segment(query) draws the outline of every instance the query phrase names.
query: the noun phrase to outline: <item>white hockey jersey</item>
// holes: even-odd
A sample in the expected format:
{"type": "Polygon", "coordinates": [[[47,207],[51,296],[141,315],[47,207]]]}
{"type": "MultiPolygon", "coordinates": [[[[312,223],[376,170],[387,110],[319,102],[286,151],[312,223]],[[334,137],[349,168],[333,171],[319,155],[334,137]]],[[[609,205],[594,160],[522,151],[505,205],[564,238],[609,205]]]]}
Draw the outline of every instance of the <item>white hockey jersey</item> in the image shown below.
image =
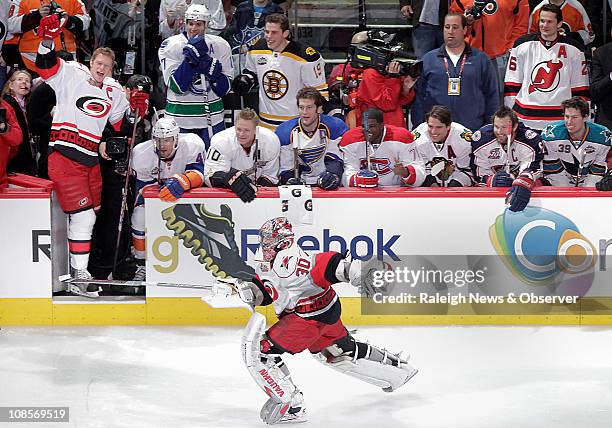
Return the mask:
{"type": "MultiPolygon", "coordinates": [[[[166,114],[174,118],[179,126],[184,129],[201,129],[206,127],[207,120],[206,105],[201,78],[200,74],[195,75],[188,91],[183,92],[174,79],[173,74],[184,60],[183,47],[189,42],[184,32],[164,40],[159,50],[159,57],[161,68],[167,88],[167,95],[166,114]]],[[[219,36],[211,35],[205,35],[210,56],[220,61],[222,68],[222,73],[230,79],[233,77],[233,69],[230,45],[219,36]]],[[[210,114],[213,126],[223,122],[224,118],[224,107],[222,99],[213,91],[210,82],[206,81],[206,87],[210,114]]]]}
{"type": "Polygon", "coordinates": [[[505,105],[514,109],[521,120],[525,125],[533,129],[541,130],[549,123],[563,118],[561,102],[574,96],[579,96],[589,99],[589,80],[587,63],[578,43],[573,38],[566,36],[561,36],[554,42],[543,41],[537,34],[529,34],[519,38],[511,51],[506,72],[504,85],[505,105]]]}
{"type": "Polygon", "coordinates": [[[319,115],[319,124],[314,134],[310,137],[302,130],[299,118],[295,118],[281,124],[275,131],[279,138],[281,146],[280,157],[280,174],[295,171],[295,161],[294,148],[298,149],[300,176],[308,185],[316,185],[321,174],[326,171],[326,161],[335,160],[342,164],[343,156],[340,151],[339,144],[343,135],[348,129],[347,125],[341,120],[335,117],[324,115],[319,115]]]}
{"type": "MultiPolygon", "coordinates": [[[[416,146],[413,142],[413,135],[406,129],[386,124],[381,142],[375,149],[372,144],[367,144],[370,157],[371,169],[379,174],[379,186],[398,186],[405,185],[413,187],[419,186],[425,180],[425,167],[416,150],[416,146]],[[406,181],[393,173],[393,167],[398,161],[411,172],[406,181]]],[[[344,156],[345,168],[343,176],[343,185],[347,187],[352,185],[353,176],[362,169],[367,168],[365,141],[362,126],[348,130],[342,138],[340,148],[344,156]]]]}
{"type": "Polygon", "coordinates": [[[606,172],[606,159],[612,140],[612,133],[604,126],[587,121],[587,131],[581,141],[572,141],[563,120],[549,125],[541,133],[544,146],[544,156],[543,167],[544,179],[554,186],[594,187],[606,172]]]}
{"type": "MultiPolygon", "coordinates": [[[[87,68],[73,61],[68,62],[58,59],[53,68],[39,69],[39,73],[50,87],[55,91],[56,105],[53,116],[49,147],[86,166],[92,166],[98,164],[98,148],[102,134],[107,122],[115,126],[120,124],[129,108],[129,104],[121,85],[111,77],[106,77],[101,88],[92,83],[93,79],[87,68]]],[[[46,50],[41,44],[41,49],[46,50]]]]}
{"type": "Polygon", "coordinates": [[[541,176],[542,149],[543,145],[540,137],[540,133],[519,124],[515,137],[510,146],[510,157],[508,159],[507,144],[501,145],[495,136],[492,124],[488,124],[472,134],[472,144],[473,160],[472,167],[475,177],[480,184],[486,184],[487,180],[508,165],[512,176],[516,177],[527,170],[533,173],[536,179],[541,176]]]}
{"type": "Polygon", "coordinates": [[[256,133],[256,141],[247,154],[237,140],[235,126],[220,132],[213,136],[206,160],[204,170],[205,183],[210,186],[210,177],[218,171],[229,172],[231,168],[242,171],[254,182],[263,177],[276,184],[278,180],[280,144],[277,136],[271,130],[258,126],[256,133]]]}
{"type": "Polygon", "coordinates": [[[304,47],[291,40],[283,52],[274,52],[267,47],[267,42],[262,37],[247,54],[246,66],[242,73],[249,75],[259,86],[259,109],[262,125],[273,130],[282,123],[298,115],[298,110],[296,96],[299,90],[307,86],[315,87],[324,97],[328,99],[327,85],[325,77],[325,62],[318,52],[312,47],[304,47]]]}
{"type": "Polygon", "coordinates": [[[473,186],[473,179],[470,168],[471,148],[471,131],[460,124],[452,122],[449,134],[446,139],[442,144],[436,144],[432,142],[428,129],[428,124],[425,122],[412,131],[415,141],[417,152],[425,166],[426,179],[431,182],[430,184],[436,183],[440,186],[446,186],[451,180],[455,180],[463,186],[473,186]],[[431,175],[432,166],[437,163],[445,160],[450,161],[454,166],[454,170],[448,179],[443,181],[437,176],[431,175]]]}

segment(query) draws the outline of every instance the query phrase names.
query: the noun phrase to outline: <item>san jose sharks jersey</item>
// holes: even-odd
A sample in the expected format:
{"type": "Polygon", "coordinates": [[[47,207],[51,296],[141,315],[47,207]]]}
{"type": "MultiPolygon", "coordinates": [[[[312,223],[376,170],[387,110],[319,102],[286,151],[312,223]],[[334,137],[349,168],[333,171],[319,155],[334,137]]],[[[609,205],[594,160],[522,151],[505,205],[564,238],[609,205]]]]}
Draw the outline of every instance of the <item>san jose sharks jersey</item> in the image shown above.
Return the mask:
{"type": "MultiPolygon", "coordinates": [[[[370,169],[379,174],[378,186],[396,186],[407,185],[413,187],[421,186],[425,178],[425,168],[416,150],[416,146],[413,142],[413,136],[407,129],[386,124],[380,144],[376,145],[368,144],[368,150],[370,158],[370,169]],[[409,169],[411,173],[407,181],[393,173],[393,167],[398,162],[409,169]]],[[[367,169],[366,145],[362,126],[348,131],[342,138],[340,148],[344,156],[345,168],[343,178],[343,184],[348,187],[351,183],[353,176],[363,169],[367,169]]]]}
{"type": "Polygon", "coordinates": [[[248,152],[237,142],[235,126],[213,135],[208,153],[204,169],[205,183],[210,186],[210,177],[215,173],[220,171],[227,172],[232,168],[243,172],[254,182],[263,177],[274,183],[278,182],[280,144],[279,140],[275,133],[258,125],[256,133],[256,141],[248,152]]]}
{"type": "Polygon", "coordinates": [[[343,159],[339,146],[342,137],[348,129],[347,125],[341,120],[335,117],[324,115],[319,115],[319,124],[315,132],[310,137],[301,127],[299,118],[292,119],[281,124],[275,131],[279,138],[281,146],[280,155],[280,176],[295,169],[294,147],[298,150],[300,174],[305,183],[311,185],[316,184],[320,175],[327,170],[326,163],[334,161],[342,165],[343,159]]]}
{"type": "Polygon", "coordinates": [[[472,186],[473,182],[470,165],[471,145],[471,131],[458,123],[452,122],[449,134],[444,142],[440,144],[432,142],[428,129],[428,124],[425,122],[412,131],[415,141],[417,152],[425,166],[425,171],[430,182],[434,182],[440,186],[444,186],[454,179],[463,186],[472,186]],[[454,169],[451,175],[443,180],[440,178],[440,174],[432,175],[432,168],[438,161],[444,161],[452,163],[454,169]]]}
{"type": "Polygon", "coordinates": [[[533,129],[541,130],[549,123],[563,118],[561,102],[575,96],[579,96],[589,99],[589,80],[587,63],[578,43],[573,38],[566,36],[561,36],[554,42],[545,41],[536,34],[529,34],[519,38],[515,43],[510,55],[506,72],[504,85],[505,105],[514,109],[521,120],[525,125],[533,129]]]}
{"type": "Polygon", "coordinates": [[[606,159],[612,140],[612,133],[604,126],[590,122],[586,123],[586,132],[581,141],[572,141],[563,120],[549,125],[542,132],[542,138],[544,145],[544,154],[543,169],[544,177],[552,186],[594,187],[595,183],[599,181],[606,172],[606,159]]]}
{"type": "Polygon", "coordinates": [[[536,179],[541,176],[542,150],[543,146],[539,132],[535,131],[520,124],[516,131],[516,134],[510,145],[510,154],[506,143],[501,145],[495,136],[492,124],[488,124],[472,134],[472,143],[471,141],[473,154],[472,169],[475,177],[479,183],[487,182],[482,178],[494,176],[499,171],[509,166],[509,172],[512,176],[516,177],[525,171],[531,171],[536,179]]]}

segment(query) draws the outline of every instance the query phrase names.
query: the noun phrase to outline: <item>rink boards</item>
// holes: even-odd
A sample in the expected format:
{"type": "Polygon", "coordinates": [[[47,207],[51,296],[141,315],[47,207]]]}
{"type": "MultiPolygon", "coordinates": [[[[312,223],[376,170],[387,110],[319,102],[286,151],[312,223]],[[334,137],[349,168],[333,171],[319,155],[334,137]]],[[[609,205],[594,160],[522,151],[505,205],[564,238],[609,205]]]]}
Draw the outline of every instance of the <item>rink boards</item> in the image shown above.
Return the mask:
{"type": "MultiPolygon", "coordinates": [[[[534,192],[529,210],[518,216],[506,211],[503,189],[379,189],[364,191],[347,189],[331,192],[314,191],[312,196],[305,194],[279,196],[278,189],[260,189],[257,200],[245,205],[229,191],[197,188],[174,205],[160,201],[153,190],[146,192],[147,280],[157,282],[212,283],[217,271],[243,272],[253,265],[259,227],[267,219],[281,215],[292,217],[299,242],[307,251],[348,250],[362,258],[404,259],[408,255],[434,263],[452,263],[452,269],[473,269],[474,256],[487,260],[497,260],[501,252],[510,252],[517,261],[526,247],[511,247],[533,231],[552,233],[556,236],[566,227],[572,233],[551,244],[592,254],[595,264],[587,284],[559,294],[577,295],[581,298],[575,304],[557,303],[544,306],[503,302],[488,304],[484,294],[465,289],[468,300],[454,304],[447,299],[458,289],[450,286],[416,305],[366,306],[355,289],[346,283],[335,287],[342,298],[344,322],[350,324],[612,324],[612,282],[607,278],[606,249],[612,242],[612,232],[607,213],[612,212],[612,199],[605,193],[593,190],[541,189],[534,192]]],[[[81,298],[52,298],[52,290],[59,289],[56,278],[67,270],[66,219],[58,210],[48,182],[12,181],[23,187],[0,194],[3,276],[0,280],[0,325],[39,325],[182,324],[237,325],[245,323],[249,315],[248,310],[237,308],[213,309],[200,300],[201,291],[148,287],[146,298],[104,298],[94,301],[81,298]]],[[[521,287],[538,298],[543,288],[533,284],[522,285],[526,273],[506,261],[495,268],[491,283],[513,283],[520,293],[521,287]]],[[[270,322],[275,318],[272,308],[263,308],[270,322]]]]}

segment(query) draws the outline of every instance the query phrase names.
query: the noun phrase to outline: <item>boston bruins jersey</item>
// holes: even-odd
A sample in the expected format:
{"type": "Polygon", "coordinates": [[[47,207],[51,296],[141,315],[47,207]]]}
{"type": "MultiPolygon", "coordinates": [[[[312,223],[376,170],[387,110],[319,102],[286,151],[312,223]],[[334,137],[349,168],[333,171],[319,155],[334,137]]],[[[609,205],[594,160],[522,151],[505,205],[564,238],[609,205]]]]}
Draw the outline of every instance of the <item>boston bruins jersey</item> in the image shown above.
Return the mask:
{"type": "Polygon", "coordinates": [[[509,166],[510,174],[515,177],[524,171],[531,171],[536,179],[541,175],[542,149],[542,144],[540,133],[519,124],[515,137],[510,146],[510,155],[507,151],[507,144],[500,144],[495,136],[492,124],[488,124],[472,134],[472,147],[473,157],[472,168],[475,176],[479,183],[486,184],[487,179],[494,176],[497,172],[509,166]]]}
{"type": "Polygon", "coordinates": [[[587,65],[584,55],[576,41],[572,37],[562,36],[553,42],[544,41],[537,34],[528,34],[518,39],[511,52],[506,72],[504,86],[505,104],[514,109],[521,120],[525,125],[533,129],[541,130],[549,123],[563,118],[561,102],[574,96],[589,98],[589,79],[587,65]]]}
{"type": "Polygon", "coordinates": [[[255,183],[261,176],[274,183],[278,183],[279,161],[280,143],[275,133],[268,129],[258,126],[256,133],[256,141],[248,152],[237,142],[235,127],[229,128],[214,135],[212,139],[204,169],[205,183],[210,186],[210,177],[218,171],[229,172],[231,168],[242,171],[255,183]]]}
{"type": "Polygon", "coordinates": [[[452,122],[449,134],[444,142],[440,144],[432,142],[428,129],[428,125],[426,121],[413,130],[417,152],[425,166],[426,178],[426,182],[430,185],[435,183],[444,188],[452,179],[458,182],[463,186],[473,186],[473,181],[470,166],[471,144],[471,131],[458,123],[452,122]],[[448,165],[449,163],[453,165],[453,172],[446,178],[443,171],[432,176],[432,169],[439,162],[444,162],[448,165]]]}
{"type": "MultiPolygon", "coordinates": [[[[413,142],[413,136],[407,129],[386,124],[380,144],[376,145],[368,144],[368,150],[370,157],[370,169],[378,173],[379,177],[378,186],[398,186],[405,185],[413,187],[421,186],[425,178],[425,168],[416,150],[416,146],[413,142]],[[398,162],[409,169],[410,173],[408,178],[404,180],[393,173],[393,167],[398,162]]],[[[344,156],[345,168],[343,178],[343,183],[346,187],[353,185],[354,176],[362,169],[367,169],[365,140],[362,127],[349,129],[342,138],[340,148],[344,156]]]]}
{"type": "Polygon", "coordinates": [[[324,97],[328,97],[325,75],[325,64],[323,59],[313,47],[304,47],[291,40],[283,52],[274,52],[267,47],[266,41],[262,37],[247,54],[245,69],[243,73],[248,75],[259,84],[259,113],[262,121],[261,125],[273,130],[283,122],[298,115],[296,96],[298,91],[304,87],[311,86],[319,90],[324,97]]]}
{"type": "Polygon", "coordinates": [[[281,124],[276,130],[281,145],[280,158],[280,175],[295,169],[294,147],[298,149],[300,175],[306,184],[313,185],[317,184],[319,176],[326,171],[326,162],[333,160],[343,163],[343,158],[339,146],[342,136],[348,129],[347,125],[341,120],[335,117],[320,114],[317,130],[309,137],[302,129],[298,118],[292,119],[281,124]]]}
{"type": "Polygon", "coordinates": [[[586,122],[587,130],[581,141],[572,141],[563,120],[549,125],[542,132],[542,138],[544,146],[544,158],[543,167],[544,177],[552,186],[563,186],[594,187],[606,172],[606,159],[612,139],[612,133],[604,126],[590,122],[586,122]]]}
{"type": "MultiPolygon", "coordinates": [[[[206,127],[207,115],[205,98],[200,74],[196,74],[188,90],[184,93],[174,79],[173,74],[184,60],[183,47],[189,42],[184,32],[170,37],[162,42],[159,52],[159,57],[161,68],[167,88],[167,95],[166,114],[174,118],[178,125],[184,129],[201,129],[206,127]]],[[[230,45],[225,40],[218,36],[206,34],[205,38],[209,49],[209,55],[219,61],[222,67],[222,73],[230,80],[233,76],[233,69],[230,45]]],[[[221,97],[214,92],[210,83],[206,80],[207,99],[213,126],[223,122],[224,118],[224,105],[221,97]]]]}

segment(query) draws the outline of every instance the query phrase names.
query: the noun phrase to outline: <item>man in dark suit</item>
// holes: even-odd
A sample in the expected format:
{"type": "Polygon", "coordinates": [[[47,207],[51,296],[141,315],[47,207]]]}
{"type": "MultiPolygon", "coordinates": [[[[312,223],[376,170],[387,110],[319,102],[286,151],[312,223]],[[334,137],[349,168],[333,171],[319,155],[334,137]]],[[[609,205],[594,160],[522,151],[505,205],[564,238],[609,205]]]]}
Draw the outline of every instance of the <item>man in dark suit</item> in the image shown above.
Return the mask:
{"type": "Polygon", "coordinates": [[[439,47],[444,43],[442,30],[444,18],[448,12],[448,0],[400,0],[400,10],[403,16],[410,19],[413,25],[412,32],[412,40],[416,58],[421,59],[424,54],[439,47]]]}
{"type": "Polygon", "coordinates": [[[592,59],[592,76],[591,93],[592,101],[596,104],[597,108],[596,118],[595,122],[603,125],[612,130],[612,42],[600,47],[594,51],[592,59]]]}

